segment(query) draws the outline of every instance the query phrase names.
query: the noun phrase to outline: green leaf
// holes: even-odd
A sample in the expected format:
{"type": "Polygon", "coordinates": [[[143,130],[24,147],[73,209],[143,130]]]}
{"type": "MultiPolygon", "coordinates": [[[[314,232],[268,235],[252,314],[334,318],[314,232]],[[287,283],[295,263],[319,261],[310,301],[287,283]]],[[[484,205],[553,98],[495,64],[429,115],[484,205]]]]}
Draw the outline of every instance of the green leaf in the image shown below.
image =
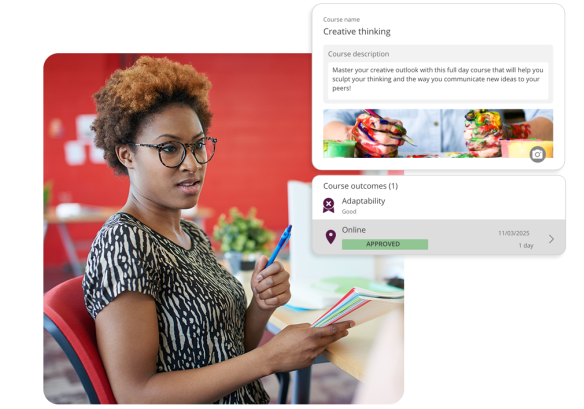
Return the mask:
{"type": "Polygon", "coordinates": [[[214,240],[221,242],[221,251],[238,251],[253,252],[260,251],[266,253],[266,244],[270,243],[274,237],[274,233],[262,227],[263,221],[255,217],[257,211],[255,207],[251,208],[245,217],[235,206],[229,210],[229,215],[227,218],[224,213],[220,215],[218,219],[218,224],[214,226],[213,233],[214,240]]]}

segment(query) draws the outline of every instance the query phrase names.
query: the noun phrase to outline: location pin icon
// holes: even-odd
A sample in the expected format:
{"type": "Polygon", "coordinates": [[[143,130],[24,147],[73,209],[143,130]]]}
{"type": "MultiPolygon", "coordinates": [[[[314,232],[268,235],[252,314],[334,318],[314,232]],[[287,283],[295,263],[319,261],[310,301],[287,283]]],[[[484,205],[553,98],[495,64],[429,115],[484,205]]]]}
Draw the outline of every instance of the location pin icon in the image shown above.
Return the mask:
{"type": "Polygon", "coordinates": [[[336,233],[334,230],[330,230],[326,232],[326,238],[331,245],[334,241],[336,237],[336,233]]]}

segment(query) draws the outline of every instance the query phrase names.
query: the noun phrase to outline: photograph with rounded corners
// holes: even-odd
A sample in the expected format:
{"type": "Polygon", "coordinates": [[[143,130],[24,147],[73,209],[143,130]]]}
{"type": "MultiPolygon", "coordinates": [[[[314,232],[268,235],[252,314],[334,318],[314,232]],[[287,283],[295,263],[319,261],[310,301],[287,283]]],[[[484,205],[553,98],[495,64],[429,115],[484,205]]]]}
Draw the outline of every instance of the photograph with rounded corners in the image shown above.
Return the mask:
{"type": "Polygon", "coordinates": [[[329,109],[323,111],[323,158],[483,158],[523,158],[530,159],[553,158],[553,109],[500,110],[488,109],[366,109],[341,110],[329,109]],[[532,151],[541,148],[543,153],[532,151]]]}

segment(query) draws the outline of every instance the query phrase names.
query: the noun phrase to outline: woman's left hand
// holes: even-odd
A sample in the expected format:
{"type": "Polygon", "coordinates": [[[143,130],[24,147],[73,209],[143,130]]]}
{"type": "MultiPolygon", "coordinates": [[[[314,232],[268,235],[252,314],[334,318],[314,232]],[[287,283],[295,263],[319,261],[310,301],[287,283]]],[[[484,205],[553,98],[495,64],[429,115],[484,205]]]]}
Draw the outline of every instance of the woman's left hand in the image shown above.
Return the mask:
{"type": "Polygon", "coordinates": [[[287,303],[291,298],[289,278],[289,274],[284,268],[280,262],[276,261],[266,269],[265,267],[268,261],[267,257],[262,255],[257,263],[251,279],[251,287],[254,294],[254,300],[260,309],[265,310],[273,310],[287,303]]]}

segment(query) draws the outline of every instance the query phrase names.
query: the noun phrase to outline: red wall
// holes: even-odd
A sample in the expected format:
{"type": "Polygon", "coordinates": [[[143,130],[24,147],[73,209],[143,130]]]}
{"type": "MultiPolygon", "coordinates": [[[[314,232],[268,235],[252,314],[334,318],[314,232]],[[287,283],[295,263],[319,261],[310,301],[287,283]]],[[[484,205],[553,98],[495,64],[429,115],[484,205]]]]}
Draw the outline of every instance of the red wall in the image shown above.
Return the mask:
{"type": "MultiPolygon", "coordinates": [[[[211,230],[218,216],[234,206],[245,212],[254,205],[258,210],[257,215],[268,228],[279,231],[287,226],[287,180],[311,181],[316,174],[355,174],[359,172],[323,172],[315,170],[311,161],[311,54],[148,54],[155,57],[165,56],[172,60],[193,65],[197,71],[206,73],[213,85],[210,95],[211,109],[214,114],[210,135],[218,139],[216,155],[208,165],[205,183],[198,205],[214,209],[215,215],[207,224],[207,232],[211,230]]],[[[90,163],[89,159],[84,165],[70,166],[65,163],[64,142],[76,139],[75,119],[78,114],[95,114],[95,108],[91,97],[104,83],[114,70],[129,65],[136,56],[112,54],[57,54],[48,58],[44,67],[44,180],[53,180],[53,195],[51,205],[67,202],[122,207],[126,200],[129,186],[127,178],[115,177],[107,165],[90,163]],[[49,125],[54,118],[59,118],[63,124],[61,137],[49,133],[49,125]]],[[[44,248],[44,266],[65,262],[65,254],[56,228],[52,225],[47,232],[44,248]]],[[[74,239],[92,240],[101,224],[74,225],[70,230],[74,239]]]]}

